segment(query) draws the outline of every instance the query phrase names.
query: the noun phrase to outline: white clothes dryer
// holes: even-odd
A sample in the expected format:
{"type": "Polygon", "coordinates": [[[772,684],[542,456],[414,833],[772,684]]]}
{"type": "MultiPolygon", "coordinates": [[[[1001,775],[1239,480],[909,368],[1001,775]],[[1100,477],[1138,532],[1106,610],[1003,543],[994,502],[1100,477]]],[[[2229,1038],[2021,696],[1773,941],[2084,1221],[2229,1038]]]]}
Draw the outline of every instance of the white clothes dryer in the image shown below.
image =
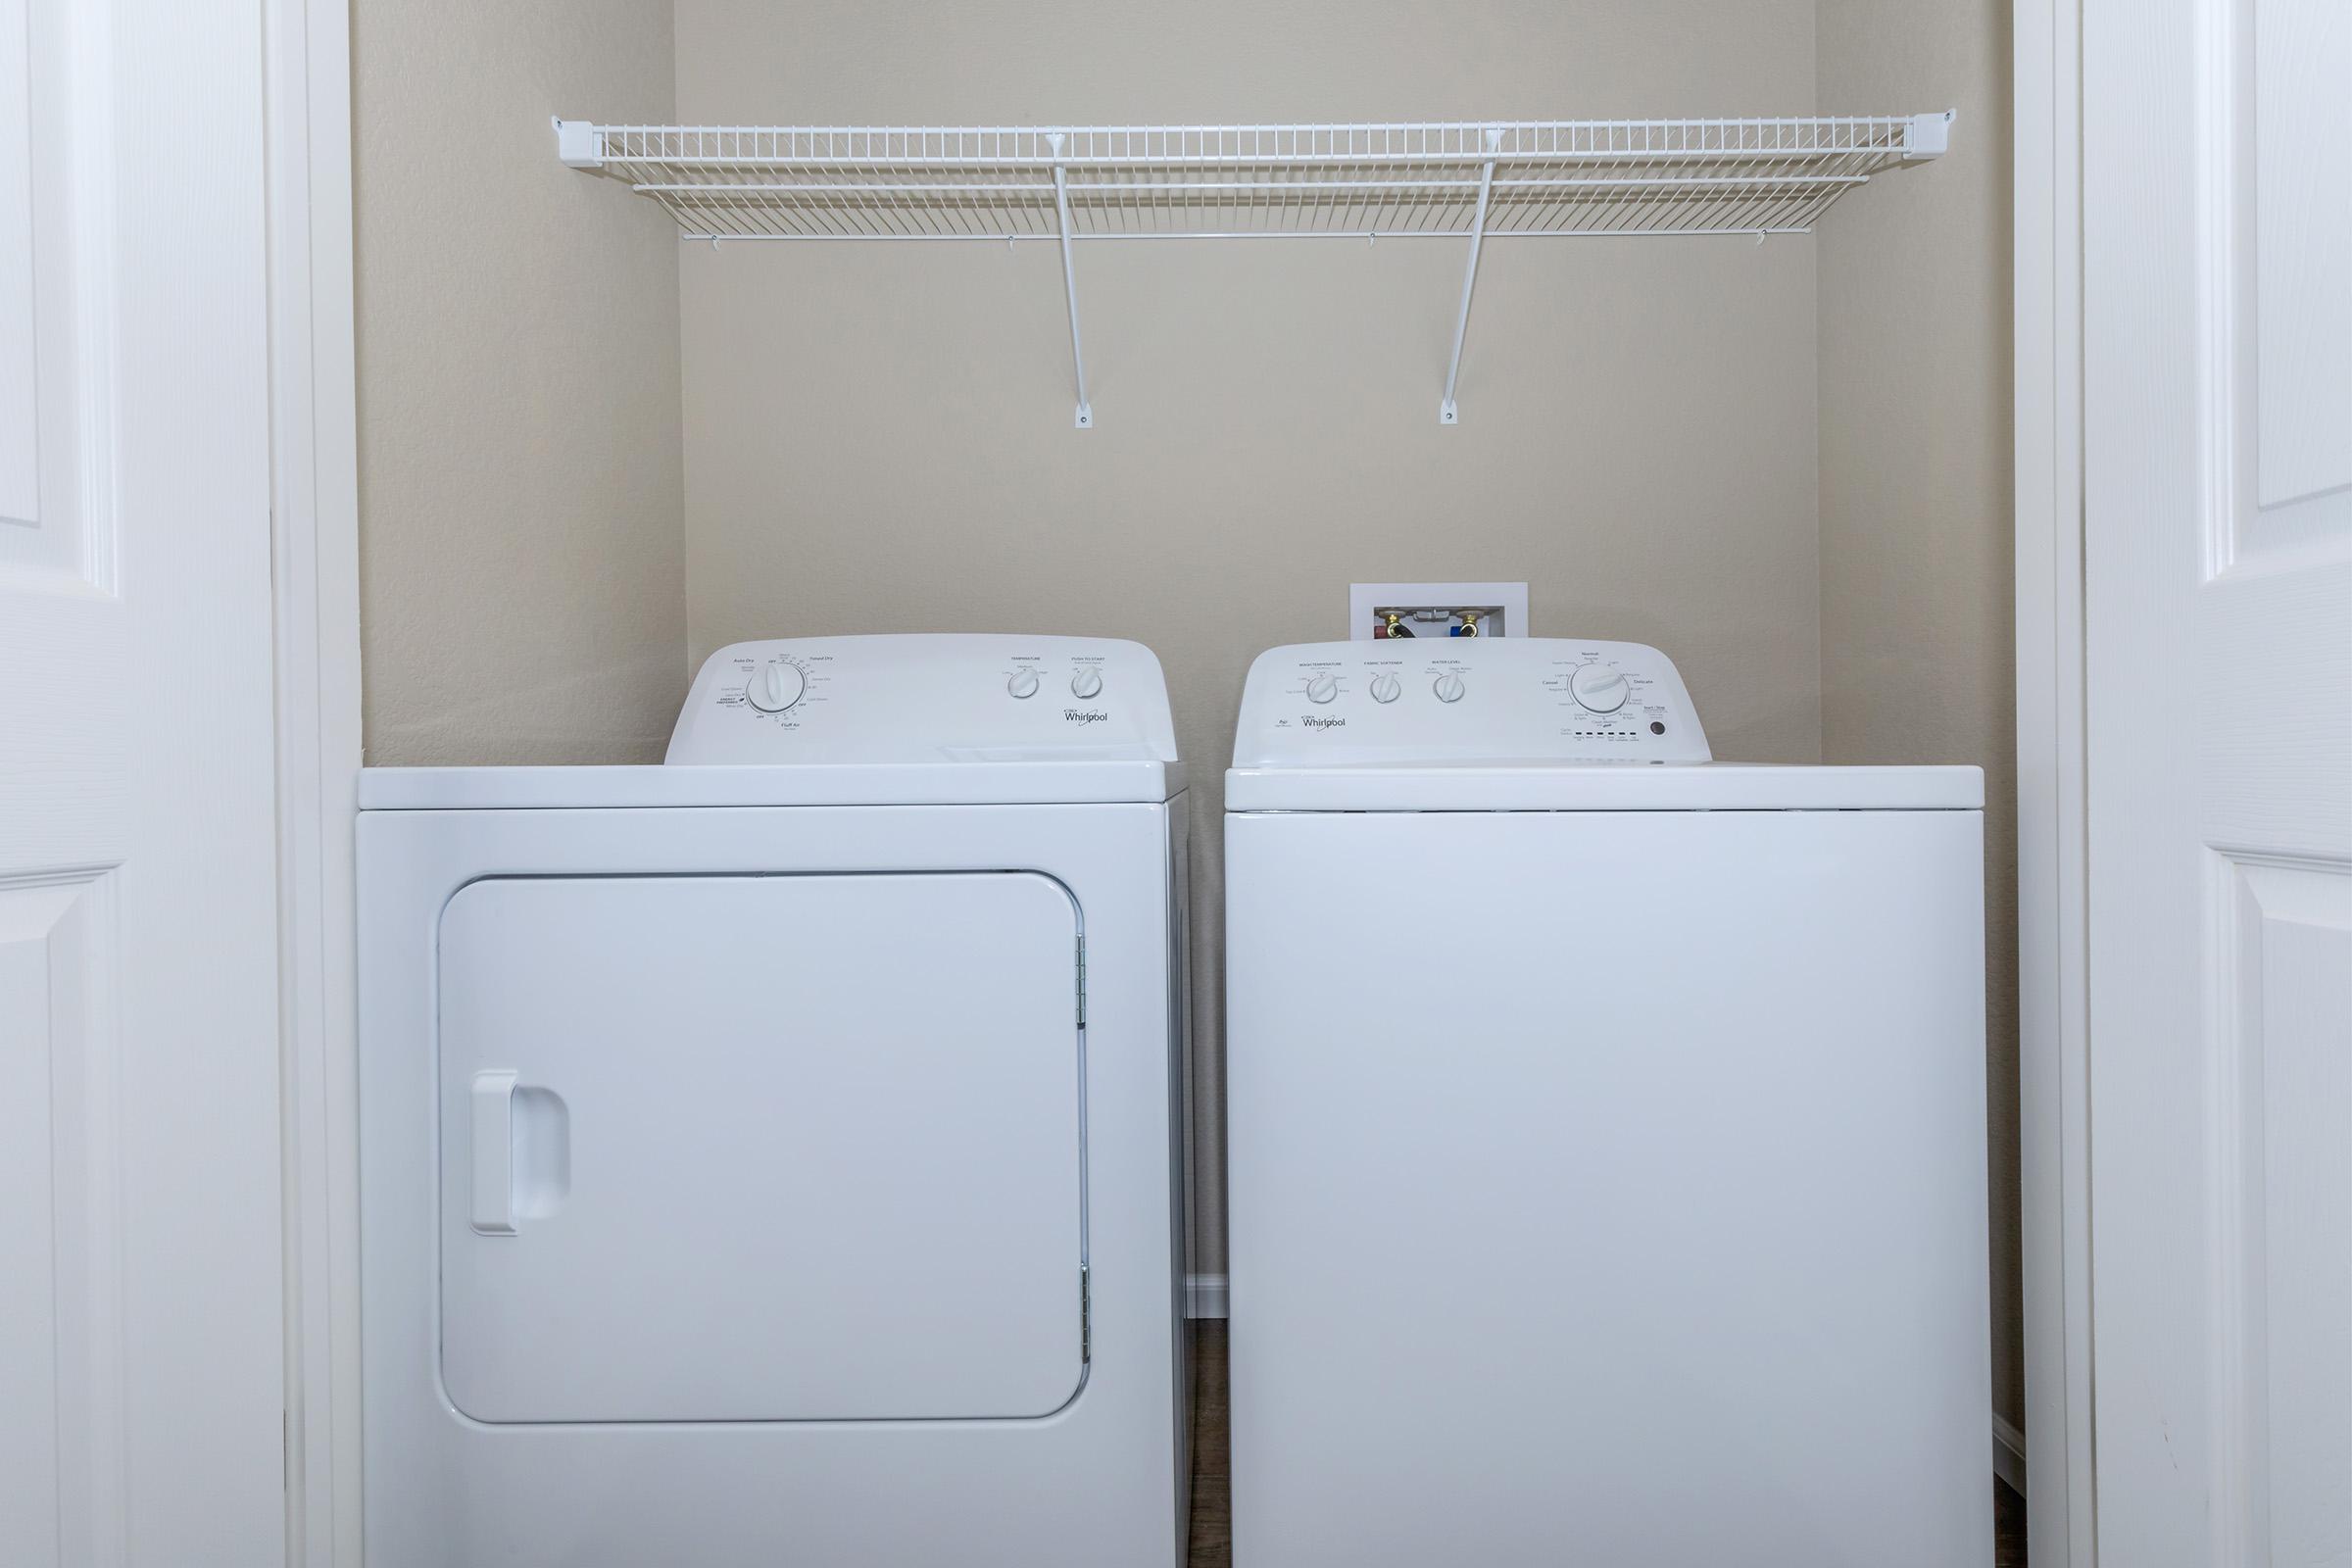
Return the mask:
{"type": "Polygon", "coordinates": [[[1154,656],[1132,642],[1052,637],[906,636],[747,642],[711,655],[694,683],[664,766],[371,769],[362,776],[359,831],[366,1554],[372,1568],[1001,1564],[1007,1568],[1180,1564],[1187,1519],[1187,1360],[1179,1311],[1186,825],[1167,699],[1154,656]]]}
{"type": "Polygon", "coordinates": [[[1715,764],[1681,677],[1663,654],[1635,644],[1541,639],[1280,647],[1255,661],[1244,696],[1226,800],[1232,1494],[1236,1568],[1424,1568],[1424,1564],[1640,1564],[1646,1568],[1979,1568],[1992,1557],[1980,771],[1973,767],[1773,767],[1715,764]]]}

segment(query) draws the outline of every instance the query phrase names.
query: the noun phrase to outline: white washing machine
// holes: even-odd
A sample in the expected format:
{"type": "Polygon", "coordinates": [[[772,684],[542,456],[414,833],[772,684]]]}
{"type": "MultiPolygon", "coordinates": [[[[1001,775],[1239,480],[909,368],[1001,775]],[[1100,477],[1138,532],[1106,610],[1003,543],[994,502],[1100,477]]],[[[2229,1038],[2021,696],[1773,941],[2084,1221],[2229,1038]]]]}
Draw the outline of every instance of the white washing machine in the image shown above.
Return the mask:
{"type": "Polygon", "coordinates": [[[360,791],[366,1549],[370,1568],[634,1568],[1177,1565],[1186,1529],[1187,1360],[1178,1312],[1185,824],[1168,705],[1154,656],[1132,642],[1040,636],[818,638],[730,646],[703,665],[662,766],[368,770],[360,791]]]}
{"type": "Polygon", "coordinates": [[[1980,1568],[1992,1557],[1980,772],[1972,767],[1736,766],[1717,763],[1669,659],[1641,645],[1544,639],[1288,646],[1262,655],[1248,676],[1226,799],[1232,1488],[1236,1568],[1635,1564],[1647,1568],[1980,1568]]]}

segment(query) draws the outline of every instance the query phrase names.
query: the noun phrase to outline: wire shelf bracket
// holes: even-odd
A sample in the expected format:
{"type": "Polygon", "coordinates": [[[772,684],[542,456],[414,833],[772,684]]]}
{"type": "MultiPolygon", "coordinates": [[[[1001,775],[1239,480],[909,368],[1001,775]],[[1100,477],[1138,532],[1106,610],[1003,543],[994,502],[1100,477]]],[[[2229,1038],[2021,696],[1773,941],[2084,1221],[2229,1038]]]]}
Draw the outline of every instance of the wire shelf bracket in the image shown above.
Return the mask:
{"type": "Polygon", "coordinates": [[[1494,154],[1499,150],[1500,130],[1490,130],[1487,139],[1488,158],[1482,167],[1479,194],[1470,231],[1468,257],[1446,378],[1439,416],[1441,424],[1451,425],[1459,422],[1455,395],[1462,351],[1468,325],[1482,245],[1491,199],[1495,162],[1494,154]]]}
{"type": "Polygon", "coordinates": [[[1091,404],[1087,394],[1073,254],[1073,244],[1066,185],[1066,166],[1059,160],[1065,138],[1058,131],[1049,137],[1055,159],[1054,172],[1058,235],[1069,319],[1077,402],[1074,426],[1082,430],[1092,428],[1091,404]]]}
{"type": "Polygon", "coordinates": [[[1188,238],[1455,239],[1469,242],[1439,422],[1459,423],[1456,393],[1480,261],[1488,241],[1510,238],[1806,233],[1835,202],[1878,173],[1943,155],[1954,114],[1758,119],[1096,127],[845,127],[617,125],[555,119],[558,157],[567,167],[616,179],[663,207],[690,241],[1054,242],[1061,255],[1079,429],[1093,428],[1076,284],[1077,248],[1091,242],[1188,238]]]}

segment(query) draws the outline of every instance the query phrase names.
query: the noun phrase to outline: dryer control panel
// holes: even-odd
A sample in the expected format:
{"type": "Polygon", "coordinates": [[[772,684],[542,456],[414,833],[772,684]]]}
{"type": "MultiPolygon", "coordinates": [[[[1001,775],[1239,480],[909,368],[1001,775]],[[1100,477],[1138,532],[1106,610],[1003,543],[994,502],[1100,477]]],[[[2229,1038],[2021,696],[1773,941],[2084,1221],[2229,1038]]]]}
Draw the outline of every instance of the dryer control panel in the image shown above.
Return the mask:
{"type": "Polygon", "coordinates": [[[1671,660],[1654,648],[1631,643],[1551,638],[1459,639],[1437,641],[1355,641],[1287,646],[1261,654],[1249,671],[1232,762],[1237,767],[1592,761],[1706,762],[1712,756],[1686,688],[1671,660]]]}
{"type": "Polygon", "coordinates": [[[671,764],[878,763],[954,760],[1176,760],[1173,728],[1160,665],[1148,647],[1126,640],[984,634],[905,634],[788,639],[738,643],[709,656],[694,681],[664,760],[671,764]]]}

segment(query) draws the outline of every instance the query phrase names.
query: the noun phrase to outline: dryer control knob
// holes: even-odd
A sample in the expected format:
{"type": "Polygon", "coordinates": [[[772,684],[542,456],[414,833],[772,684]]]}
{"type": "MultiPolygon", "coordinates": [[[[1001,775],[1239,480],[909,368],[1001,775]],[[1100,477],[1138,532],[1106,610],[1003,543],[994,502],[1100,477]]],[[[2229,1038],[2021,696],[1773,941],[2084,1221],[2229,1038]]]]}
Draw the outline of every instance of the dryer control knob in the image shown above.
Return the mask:
{"type": "Polygon", "coordinates": [[[1319,705],[1328,704],[1336,698],[1338,687],[1336,677],[1329,674],[1318,674],[1310,678],[1305,693],[1309,701],[1319,705]]]}
{"type": "Polygon", "coordinates": [[[1103,683],[1101,671],[1093,666],[1083,666],[1076,670],[1071,677],[1070,688],[1073,697],[1083,700],[1095,698],[1102,692],[1103,683]]]}
{"type": "Polygon", "coordinates": [[[1395,702],[1400,694],[1401,688],[1399,680],[1394,674],[1380,674],[1372,680],[1369,687],[1370,694],[1377,703],[1386,704],[1395,702]]]}
{"type": "Polygon", "coordinates": [[[1601,713],[1612,712],[1623,707],[1630,695],[1630,685],[1624,673],[1618,669],[1594,663],[1578,666],[1570,675],[1570,690],[1580,705],[1592,711],[1601,713]]]}
{"type": "Polygon", "coordinates": [[[1433,686],[1434,694],[1440,702],[1448,704],[1458,702],[1465,694],[1465,683],[1459,674],[1448,672],[1438,677],[1433,686]]]}
{"type": "Polygon", "coordinates": [[[1014,672],[1007,680],[1006,687],[1008,694],[1015,699],[1026,699],[1035,695],[1041,683],[1035,670],[1024,668],[1014,672]]]}
{"type": "Polygon", "coordinates": [[[754,672],[747,686],[747,697],[753,707],[763,712],[776,712],[791,709],[805,693],[805,677],[800,667],[787,663],[770,663],[754,672]]]}

